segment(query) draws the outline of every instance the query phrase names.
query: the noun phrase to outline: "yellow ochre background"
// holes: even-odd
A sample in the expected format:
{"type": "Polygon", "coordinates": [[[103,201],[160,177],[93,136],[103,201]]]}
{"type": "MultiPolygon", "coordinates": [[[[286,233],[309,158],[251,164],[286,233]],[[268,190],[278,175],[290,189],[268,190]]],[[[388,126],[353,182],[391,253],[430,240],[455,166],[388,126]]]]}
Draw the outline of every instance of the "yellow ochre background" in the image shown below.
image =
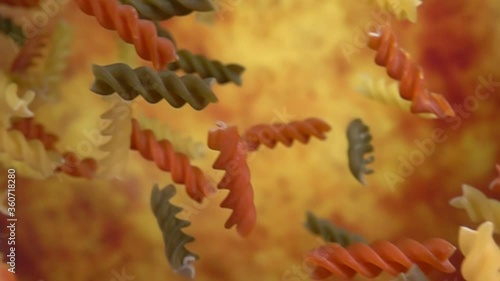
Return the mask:
{"type": "MultiPolygon", "coordinates": [[[[186,208],[192,225],[184,231],[197,239],[187,247],[201,257],[196,265],[198,281],[235,280],[307,280],[303,263],[305,253],[321,244],[303,226],[307,209],[371,240],[381,239],[394,240],[405,236],[421,241],[427,238],[441,237],[456,245],[459,225],[476,227],[467,217],[465,212],[451,207],[447,201],[461,194],[461,183],[474,185],[495,198],[500,198],[500,191],[487,191],[487,184],[497,175],[494,166],[500,159],[499,139],[500,73],[500,2],[495,0],[455,1],[425,0],[419,8],[417,24],[392,20],[401,44],[424,69],[427,86],[434,92],[441,93],[453,106],[463,105],[466,97],[474,95],[481,76],[497,83],[488,99],[449,122],[424,119],[368,99],[356,93],[356,78],[363,73],[386,78],[385,69],[374,64],[375,52],[358,43],[363,40],[366,26],[374,21],[380,10],[368,1],[294,0],[256,0],[237,2],[211,25],[200,22],[194,15],[172,19],[162,24],[173,33],[179,47],[228,63],[239,63],[246,67],[241,88],[231,84],[213,86],[220,101],[198,112],[188,106],[174,110],[165,101],[151,106],[138,97],[134,103],[134,114],[142,113],[202,142],[206,142],[208,130],[219,120],[238,127],[240,132],[256,124],[307,119],[312,116],[322,118],[332,126],[326,141],[311,140],[306,146],[296,142],[290,149],[280,145],[274,149],[261,148],[251,159],[250,163],[258,220],[253,232],[245,239],[239,237],[234,229],[226,230],[223,226],[231,211],[218,207],[228,192],[223,190],[200,206],[187,198],[183,185],[177,185],[178,195],[172,202],[186,208]],[[368,185],[363,188],[348,171],[346,127],[353,118],[360,118],[371,128],[376,160],[371,166],[376,173],[366,177],[368,185]],[[435,128],[442,128],[446,137],[413,171],[392,186],[385,178],[390,174],[397,175],[401,161],[419,149],[415,142],[430,138],[435,128]],[[356,51],[348,57],[340,47],[353,45],[356,51]]],[[[167,263],[161,234],[149,206],[150,191],[155,181],[163,187],[171,182],[170,175],[161,171],[133,150],[128,155],[127,174],[123,180],[85,180],[62,175],[43,181],[30,180],[18,175],[16,192],[17,214],[17,281],[123,281],[115,277],[123,272],[139,281],[185,280],[172,272],[167,263]]],[[[119,62],[117,33],[102,29],[95,19],[80,12],[71,0],[61,10],[60,16],[73,27],[75,36],[61,97],[57,101],[43,105],[36,110],[35,119],[60,137],[56,147],[61,151],[73,151],[84,157],[98,157],[99,151],[95,145],[89,152],[81,144],[89,141],[85,133],[100,130],[99,116],[111,105],[89,90],[92,81],[91,64],[104,65],[119,62]]],[[[204,159],[192,161],[214,179],[219,179],[224,173],[212,171],[211,166],[218,154],[209,150],[204,159]]],[[[7,39],[2,37],[0,65],[6,69],[15,52],[7,39]]],[[[432,280],[459,281],[459,277],[436,274],[432,280]]],[[[1,7],[7,13],[23,16],[23,10],[1,7]]],[[[384,274],[375,280],[392,280],[384,274]]],[[[137,59],[134,65],[148,64],[137,59]]],[[[453,262],[458,264],[460,257],[458,253],[453,262]]],[[[354,280],[368,280],[358,276],[354,280]]]]}

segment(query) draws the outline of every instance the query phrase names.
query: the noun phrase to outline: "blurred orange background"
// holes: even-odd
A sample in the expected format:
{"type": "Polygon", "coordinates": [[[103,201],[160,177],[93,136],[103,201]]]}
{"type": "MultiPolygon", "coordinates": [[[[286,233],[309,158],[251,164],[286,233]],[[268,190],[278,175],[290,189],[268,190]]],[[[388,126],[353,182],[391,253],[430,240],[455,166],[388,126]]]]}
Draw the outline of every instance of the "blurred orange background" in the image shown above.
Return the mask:
{"type": "MultiPolygon", "coordinates": [[[[481,77],[493,80],[491,95],[472,110],[465,110],[449,121],[424,119],[368,99],[356,93],[356,78],[363,73],[386,78],[385,69],[374,64],[375,52],[365,47],[357,49],[351,56],[342,51],[342,46],[354,45],[380,10],[368,1],[343,1],[256,0],[238,1],[211,24],[198,21],[195,14],[170,20],[162,24],[175,36],[178,46],[229,63],[239,63],[246,67],[241,88],[230,84],[213,86],[220,101],[199,112],[191,108],[173,109],[165,101],[152,105],[139,98],[134,101],[134,115],[144,114],[202,142],[206,142],[207,133],[219,120],[238,127],[240,132],[256,124],[305,119],[311,117],[320,117],[333,126],[326,141],[313,140],[307,145],[295,144],[291,147],[263,148],[254,154],[250,162],[257,214],[257,225],[247,239],[239,237],[234,229],[226,230],[223,226],[231,211],[218,207],[228,192],[224,189],[201,205],[191,202],[180,184],[174,203],[187,209],[185,214],[193,224],[184,231],[197,239],[187,247],[201,257],[196,265],[198,281],[233,280],[307,280],[303,266],[304,254],[320,244],[303,226],[307,209],[365,237],[368,241],[406,237],[421,241],[433,237],[443,238],[456,245],[459,225],[474,227],[464,211],[452,208],[447,201],[461,194],[461,183],[471,184],[494,198],[500,198],[500,188],[490,192],[486,187],[497,175],[495,164],[500,161],[499,139],[500,77],[500,2],[494,0],[452,1],[425,0],[418,10],[417,24],[391,19],[401,44],[424,69],[428,88],[443,95],[454,107],[463,106],[467,97],[474,96],[481,77]],[[375,149],[374,174],[366,177],[368,184],[363,188],[348,171],[346,127],[353,118],[361,118],[370,128],[375,149]],[[399,171],[402,161],[421,148],[415,143],[431,138],[435,128],[443,129],[446,138],[404,177],[399,171]],[[397,183],[391,184],[387,177],[400,174],[397,183]]],[[[171,183],[170,175],[160,171],[151,163],[132,150],[128,156],[127,174],[123,180],[85,180],[62,175],[43,181],[33,180],[17,175],[17,258],[16,275],[18,281],[123,281],[116,277],[124,272],[138,281],[184,280],[172,272],[166,260],[161,233],[149,206],[150,191],[154,183],[164,186],[171,183]]],[[[76,152],[82,157],[99,157],[99,149],[84,150],[82,142],[93,142],[85,135],[100,129],[99,116],[111,107],[103,98],[89,91],[92,80],[91,64],[107,65],[120,61],[118,35],[100,27],[95,19],[80,12],[72,1],[67,1],[58,16],[70,24],[75,34],[62,94],[57,101],[43,104],[35,110],[35,119],[60,137],[56,148],[76,152]]],[[[192,162],[218,180],[224,173],[212,171],[211,166],[218,154],[209,150],[204,158],[192,162]]],[[[0,65],[5,70],[16,53],[8,40],[2,37],[0,65]]],[[[2,7],[2,13],[30,17],[32,12],[2,7]]],[[[436,274],[432,280],[459,281],[446,275],[436,274]]],[[[136,58],[130,63],[136,66],[149,64],[136,58]]],[[[389,275],[384,274],[375,280],[392,280],[389,275]]],[[[2,239],[2,252],[7,251],[2,239]]],[[[6,230],[2,216],[2,231],[6,230]]],[[[361,276],[353,280],[367,280],[361,276]]]]}

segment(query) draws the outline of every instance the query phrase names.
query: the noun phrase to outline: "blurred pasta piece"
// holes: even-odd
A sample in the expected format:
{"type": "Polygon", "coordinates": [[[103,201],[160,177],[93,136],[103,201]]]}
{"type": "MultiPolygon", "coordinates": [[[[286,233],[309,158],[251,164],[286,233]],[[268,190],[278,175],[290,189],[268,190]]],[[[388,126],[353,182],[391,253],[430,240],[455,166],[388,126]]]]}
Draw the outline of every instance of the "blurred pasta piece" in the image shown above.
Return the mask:
{"type": "Polygon", "coordinates": [[[93,65],[92,70],[95,77],[95,80],[91,88],[92,92],[103,96],[110,95],[116,92],[125,100],[132,100],[140,95],[149,103],[155,104],[164,98],[173,108],[179,108],[183,106],[187,103],[196,110],[202,110],[210,103],[216,103],[218,100],[211,88],[214,79],[207,79],[203,80],[195,75],[189,74],[180,77],[171,71],[163,71],[159,72],[147,67],[140,67],[133,69],[128,65],[120,63],[104,66],[93,65]]]}
{"type": "Polygon", "coordinates": [[[417,8],[422,4],[421,0],[371,0],[372,2],[376,2],[380,8],[384,9],[396,15],[397,19],[401,20],[406,19],[414,23],[417,21],[417,8]]]}
{"type": "Polygon", "coordinates": [[[176,273],[188,278],[194,279],[195,275],[195,270],[193,262],[200,257],[186,249],[185,245],[195,240],[194,238],[184,233],[182,229],[192,224],[188,221],[177,218],[176,215],[182,211],[182,208],[175,206],[169,201],[175,196],[176,192],[174,185],[169,185],[161,190],[159,188],[155,183],[151,195],[151,207],[160,228],[163,234],[163,238],[166,256],[171,267],[176,273]]]}
{"type": "Polygon", "coordinates": [[[74,177],[84,178],[89,179],[93,178],[96,173],[97,169],[97,161],[92,158],[88,158],[80,159],[75,153],[71,152],[65,152],[63,155],[64,159],[64,163],[56,168],[55,172],[61,172],[74,177]]]}
{"type": "Polygon", "coordinates": [[[421,243],[411,239],[403,239],[393,244],[387,241],[378,241],[367,245],[363,243],[358,243],[352,244],[346,248],[336,243],[324,245],[310,252],[308,256],[314,267],[309,276],[313,279],[324,279],[333,276],[345,279],[352,279],[357,273],[369,278],[375,278],[384,271],[394,276],[408,270],[415,264],[423,266],[429,271],[436,269],[443,272],[450,273],[455,271],[455,267],[450,263],[449,259],[456,249],[452,244],[442,239],[434,238],[421,243]]]}
{"type": "Polygon", "coordinates": [[[185,16],[195,11],[200,11],[205,12],[215,10],[212,4],[212,0],[198,0],[194,1],[188,0],[120,0],[121,3],[133,6],[137,11],[141,18],[157,21],[161,21],[169,19],[176,16],[185,16]]]}
{"type": "Polygon", "coordinates": [[[329,221],[325,219],[321,219],[317,217],[311,212],[306,212],[306,221],[304,225],[310,232],[319,236],[326,242],[337,243],[343,247],[347,247],[351,244],[360,242],[365,243],[366,241],[359,235],[351,233],[345,229],[339,227],[335,225],[329,221]]]}
{"type": "Polygon", "coordinates": [[[140,127],[144,130],[151,130],[154,134],[157,140],[168,140],[172,145],[175,151],[182,153],[186,155],[191,159],[197,159],[201,158],[205,155],[206,151],[205,147],[206,145],[202,142],[194,141],[192,137],[187,137],[182,132],[174,131],[157,119],[153,119],[145,117],[144,115],[141,115],[136,118],[139,123],[140,127]]]}
{"type": "Polygon", "coordinates": [[[21,118],[16,120],[15,120],[9,130],[15,130],[19,131],[24,135],[27,140],[31,140],[35,139],[40,140],[43,144],[46,150],[55,150],[55,144],[59,138],[57,136],[51,133],[47,132],[44,126],[35,122],[34,118],[21,118]]]}
{"type": "Polygon", "coordinates": [[[107,154],[103,158],[99,160],[99,169],[96,175],[101,178],[123,178],[128,159],[128,156],[131,144],[132,122],[132,108],[129,102],[122,100],[119,96],[113,95],[111,100],[111,105],[109,109],[101,115],[101,118],[107,126],[101,129],[101,135],[107,138],[106,142],[99,145],[99,149],[107,154]]]}
{"type": "MultiPolygon", "coordinates": [[[[31,37],[26,40],[24,44],[16,55],[10,67],[10,71],[13,75],[15,79],[20,79],[15,81],[21,82],[26,81],[25,83],[29,83],[30,79],[27,74],[30,69],[39,65],[49,41],[53,33],[53,23],[50,23],[36,33],[31,37]]],[[[29,84],[25,87],[33,87],[29,84]]]]}
{"type": "Polygon", "coordinates": [[[373,170],[367,168],[366,166],[374,161],[374,156],[365,157],[365,155],[374,151],[374,149],[371,143],[372,137],[369,130],[369,127],[364,124],[361,119],[353,119],[348,126],[347,131],[349,168],[351,173],[358,181],[364,185],[367,185],[363,175],[373,174],[373,170]]]}
{"type": "Polygon", "coordinates": [[[493,238],[494,225],[490,222],[483,222],[476,231],[465,227],[460,227],[459,236],[459,245],[460,251],[464,254],[465,258],[461,267],[461,271],[466,281],[496,281],[500,280],[500,249],[493,238]]]}
{"type": "Polygon", "coordinates": [[[494,189],[496,187],[500,186],[500,164],[497,164],[496,167],[497,173],[498,171],[498,175],[489,185],[489,189],[494,189]]]}
{"type": "Polygon", "coordinates": [[[489,221],[493,223],[495,228],[495,233],[500,234],[500,201],[493,199],[489,198],[479,190],[467,184],[463,184],[462,187],[463,195],[450,200],[450,204],[454,207],[460,209],[464,209],[467,213],[470,219],[474,222],[480,222],[489,221]]]}
{"type": "Polygon", "coordinates": [[[247,155],[246,144],[241,138],[235,125],[230,127],[219,121],[216,128],[209,131],[208,136],[208,146],[209,148],[220,152],[212,167],[217,170],[225,170],[225,173],[218,185],[218,189],[228,189],[229,193],[220,206],[224,208],[228,208],[233,210],[224,227],[228,229],[235,225],[239,235],[244,237],[250,234],[256,223],[256,211],[254,203],[254,197],[253,188],[251,183],[250,170],[247,163],[247,155]]]}
{"type": "Polygon", "coordinates": [[[401,273],[394,279],[391,281],[429,281],[428,277],[427,277],[417,265],[413,265],[406,273],[401,273]]]}
{"type": "Polygon", "coordinates": [[[293,143],[296,140],[304,144],[308,143],[312,136],[322,140],[326,139],[325,133],[331,130],[331,127],[323,120],[316,118],[311,118],[301,121],[295,121],[288,123],[263,124],[255,125],[247,130],[241,138],[246,142],[249,151],[257,151],[261,144],[273,149],[279,142],[288,147],[290,147],[293,143]]]}
{"type": "Polygon", "coordinates": [[[11,82],[5,73],[0,72],[0,92],[2,92],[3,96],[0,100],[0,126],[7,128],[11,126],[11,117],[31,117],[34,115],[29,107],[35,97],[35,93],[31,91],[25,91],[22,97],[17,96],[20,92],[16,83],[11,82]]]}
{"type": "Polygon", "coordinates": [[[24,35],[23,31],[21,26],[20,26],[11,18],[0,14],[0,32],[4,34],[10,38],[12,40],[16,47],[22,47],[22,45],[24,45],[26,38],[24,35]]]}
{"type": "MultiPolygon", "coordinates": [[[[375,79],[367,75],[360,76],[360,82],[357,91],[363,95],[367,97],[388,105],[396,106],[405,111],[410,112],[411,105],[411,101],[405,100],[400,96],[397,82],[390,82],[383,78],[379,79],[375,79]]],[[[425,118],[434,119],[438,117],[434,114],[430,113],[419,113],[418,116],[425,118]]]]}

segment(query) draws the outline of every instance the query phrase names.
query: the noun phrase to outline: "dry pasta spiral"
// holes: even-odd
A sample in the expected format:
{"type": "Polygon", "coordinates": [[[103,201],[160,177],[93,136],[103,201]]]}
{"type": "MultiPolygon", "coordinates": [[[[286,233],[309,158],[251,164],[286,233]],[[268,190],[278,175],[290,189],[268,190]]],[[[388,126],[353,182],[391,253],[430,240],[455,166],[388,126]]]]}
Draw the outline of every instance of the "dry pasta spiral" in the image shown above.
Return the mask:
{"type": "Polygon", "coordinates": [[[174,185],[169,185],[161,190],[159,189],[158,185],[155,184],[152,191],[150,202],[152,210],[157,220],[159,226],[163,234],[163,239],[165,247],[165,252],[169,263],[174,271],[186,277],[193,279],[195,275],[195,269],[192,263],[199,258],[196,254],[194,254],[185,248],[186,244],[194,241],[194,238],[184,233],[182,229],[190,225],[189,221],[179,219],[175,216],[183,210],[169,202],[175,196],[176,192],[174,185]]]}
{"type": "Polygon", "coordinates": [[[145,60],[151,61],[157,70],[163,69],[168,63],[176,60],[176,53],[175,48],[171,41],[165,38],[161,38],[157,37],[157,32],[155,26],[152,22],[145,20],[140,20],[135,9],[128,5],[120,5],[118,0],[75,0],[79,8],[86,14],[91,16],[95,16],[100,25],[106,29],[111,30],[116,30],[121,39],[126,42],[134,45],[138,55],[145,60]]]}
{"type": "Polygon", "coordinates": [[[12,83],[4,73],[0,71],[0,92],[2,92],[3,96],[0,100],[0,125],[6,127],[10,127],[11,117],[29,117],[33,116],[33,112],[28,107],[35,97],[35,93],[31,91],[26,91],[21,99],[18,95],[18,87],[16,83],[12,83]]]}
{"type": "Polygon", "coordinates": [[[199,0],[195,1],[191,0],[120,0],[122,3],[130,5],[136,9],[140,17],[145,19],[161,21],[176,16],[184,16],[196,11],[206,12],[214,9],[210,0],[199,0]]]}
{"type": "Polygon", "coordinates": [[[46,131],[44,126],[35,122],[34,118],[24,118],[16,120],[12,123],[11,130],[16,130],[22,132],[26,139],[29,140],[36,139],[42,142],[46,150],[55,150],[54,144],[58,139],[58,137],[46,131]]]}
{"type": "Polygon", "coordinates": [[[366,184],[364,177],[366,175],[373,173],[373,170],[367,168],[366,166],[374,161],[374,156],[365,157],[366,154],[373,152],[374,149],[371,143],[372,137],[369,130],[369,127],[364,124],[361,119],[354,119],[348,126],[347,132],[348,146],[348,150],[349,168],[351,173],[358,181],[364,185],[366,184]]]}
{"type": "Polygon", "coordinates": [[[196,110],[200,110],[206,107],[209,103],[219,101],[211,89],[212,79],[201,80],[199,77],[191,74],[179,77],[172,71],[167,71],[157,72],[147,67],[141,67],[134,69],[123,63],[112,64],[112,65],[103,66],[93,65],[93,71],[95,80],[90,90],[100,95],[110,95],[116,92],[125,100],[132,100],[140,95],[149,103],[157,103],[164,98],[173,108],[179,108],[187,103],[196,110]]]}
{"type": "Polygon", "coordinates": [[[362,237],[356,234],[353,234],[342,228],[338,227],[334,225],[329,221],[325,219],[321,219],[317,217],[311,212],[306,212],[306,218],[305,227],[311,232],[315,234],[320,236],[325,242],[337,243],[344,247],[354,243],[360,242],[364,243],[366,241],[362,237]]]}
{"type": "Polygon", "coordinates": [[[17,25],[11,18],[0,15],[0,31],[12,39],[18,46],[22,46],[24,43],[26,39],[22,30],[21,26],[17,25]]]}
{"type": "Polygon", "coordinates": [[[427,90],[424,85],[424,77],[422,68],[411,61],[408,53],[400,48],[396,39],[395,33],[391,26],[387,24],[381,28],[379,32],[369,34],[369,41],[368,46],[377,52],[375,60],[376,64],[387,68],[388,75],[392,78],[400,81],[399,88],[400,95],[403,99],[412,101],[411,110],[412,113],[432,113],[436,115],[440,118],[450,117],[455,115],[454,110],[444,98],[443,96],[433,93],[427,90]]]}

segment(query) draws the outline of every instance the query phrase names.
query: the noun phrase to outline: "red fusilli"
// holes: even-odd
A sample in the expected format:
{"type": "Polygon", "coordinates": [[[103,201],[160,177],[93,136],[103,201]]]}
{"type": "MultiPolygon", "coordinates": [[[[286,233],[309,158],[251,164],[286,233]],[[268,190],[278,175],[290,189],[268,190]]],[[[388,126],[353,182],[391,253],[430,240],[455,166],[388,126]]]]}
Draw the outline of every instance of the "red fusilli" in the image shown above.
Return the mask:
{"type": "Polygon", "coordinates": [[[32,139],[36,139],[40,140],[43,144],[46,150],[55,150],[54,145],[58,140],[57,136],[46,131],[43,125],[35,123],[33,118],[23,118],[17,120],[13,122],[10,129],[20,131],[24,135],[26,139],[30,140],[32,139]]]}

